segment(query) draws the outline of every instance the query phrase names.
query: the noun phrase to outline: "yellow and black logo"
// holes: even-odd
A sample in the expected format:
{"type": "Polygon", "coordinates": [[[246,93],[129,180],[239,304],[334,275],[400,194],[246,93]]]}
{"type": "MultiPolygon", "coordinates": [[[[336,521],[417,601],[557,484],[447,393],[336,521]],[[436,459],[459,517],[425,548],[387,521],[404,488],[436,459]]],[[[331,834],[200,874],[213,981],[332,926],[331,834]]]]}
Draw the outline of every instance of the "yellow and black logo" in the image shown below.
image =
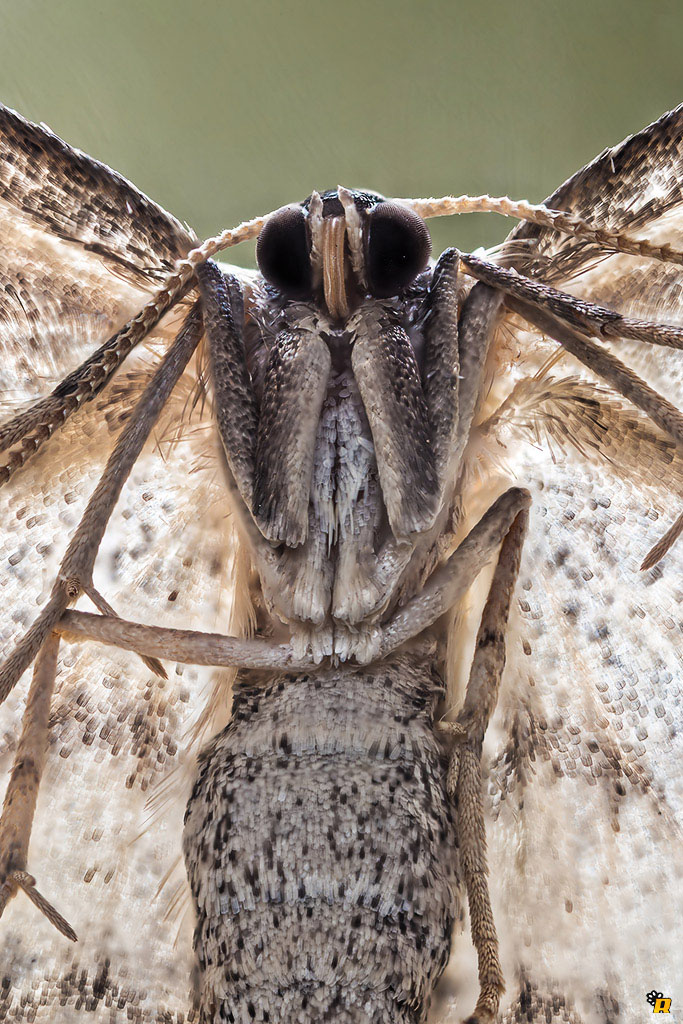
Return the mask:
{"type": "Polygon", "coordinates": [[[653,1007],[653,1013],[670,1013],[671,1004],[672,1002],[671,998],[665,997],[662,992],[660,992],[653,990],[647,994],[646,998],[648,1003],[653,1007]]]}

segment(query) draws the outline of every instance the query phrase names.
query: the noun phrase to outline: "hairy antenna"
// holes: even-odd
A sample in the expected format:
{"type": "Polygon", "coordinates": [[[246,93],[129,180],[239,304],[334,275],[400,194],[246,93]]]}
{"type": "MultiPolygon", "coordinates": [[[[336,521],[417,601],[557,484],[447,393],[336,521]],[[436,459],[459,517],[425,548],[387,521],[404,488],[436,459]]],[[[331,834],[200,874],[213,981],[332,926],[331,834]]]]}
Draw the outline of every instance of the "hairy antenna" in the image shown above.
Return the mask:
{"type": "Polygon", "coordinates": [[[683,266],[683,251],[677,250],[668,245],[658,246],[625,233],[616,232],[604,226],[593,224],[566,212],[551,209],[543,205],[535,205],[523,200],[516,201],[506,197],[493,197],[486,195],[472,197],[464,195],[457,197],[451,197],[393,200],[410,208],[424,219],[462,214],[487,212],[526,221],[586,240],[607,249],[683,266]]]}

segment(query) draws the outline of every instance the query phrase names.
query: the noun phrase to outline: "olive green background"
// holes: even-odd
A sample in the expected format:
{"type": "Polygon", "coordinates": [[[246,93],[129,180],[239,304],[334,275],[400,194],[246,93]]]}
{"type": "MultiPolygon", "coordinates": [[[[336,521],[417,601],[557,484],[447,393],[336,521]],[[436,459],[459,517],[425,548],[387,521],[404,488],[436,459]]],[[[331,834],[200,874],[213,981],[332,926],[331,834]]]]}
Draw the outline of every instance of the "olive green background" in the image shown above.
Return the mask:
{"type": "MultiPolygon", "coordinates": [[[[522,0],[518,2],[404,2],[400,0],[277,3],[258,0],[61,0],[0,0],[0,99],[32,119],[46,122],[62,137],[116,168],[203,235],[338,183],[367,186],[388,195],[430,195],[487,192],[539,200],[586,161],[683,99],[683,4],[645,0],[522,0]]],[[[466,249],[494,242],[506,233],[506,225],[489,216],[435,224],[436,247],[452,242],[466,249]]],[[[253,246],[238,254],[241,262],[253,261],[253,246]]]]}

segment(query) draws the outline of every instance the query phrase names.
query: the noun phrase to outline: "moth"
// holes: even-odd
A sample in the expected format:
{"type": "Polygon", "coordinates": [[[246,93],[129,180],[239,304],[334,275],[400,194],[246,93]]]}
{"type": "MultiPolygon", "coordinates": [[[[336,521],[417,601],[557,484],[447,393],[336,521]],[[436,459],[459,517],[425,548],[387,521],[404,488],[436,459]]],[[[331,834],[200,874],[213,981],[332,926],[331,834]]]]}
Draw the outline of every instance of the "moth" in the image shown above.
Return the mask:
{"type": "Polygon", "coordinates": [[[494,199],[388,200],[373,191],[337,187],[204,241],[111,170],[3,107],[0,111],[2,447],[3,760],[9,774],[0,837],[3,1020],[387,1022],[437,1020],[532,1022],[640,1021],[653,991],[681,1006],[680,710],[683,486],[681,391],[683,107],[604,153],[538,206],[494,199]],[[522,223],[492,252],[431,255],[427,218],[484,209],[515,215],[522,223]],[[257,238],[257,273],[215,262],[213,255],[246,238],[257,238]]]}

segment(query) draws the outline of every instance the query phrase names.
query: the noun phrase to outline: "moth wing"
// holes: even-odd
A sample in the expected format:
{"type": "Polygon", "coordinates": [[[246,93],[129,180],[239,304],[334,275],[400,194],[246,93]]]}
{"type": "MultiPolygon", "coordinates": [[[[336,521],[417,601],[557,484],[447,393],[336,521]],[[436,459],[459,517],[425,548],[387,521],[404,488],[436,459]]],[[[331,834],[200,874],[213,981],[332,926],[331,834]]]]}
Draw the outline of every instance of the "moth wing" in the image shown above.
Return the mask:
{"type": "MultiPolygon", "coordinates": [[[[0,996],[0,1015],[9,1020],[73,1021],[78,1010],[95,1020],[167,1020],[163,1012],[187,1013],[192,956],[190,919],[183,922],[182,872],[176,874],[193,728],[214,686],[217,713],[226,715],[229,677],[167,663],[168,681],[153,676],[139,658],[94,645],[63,645],[52,711],[47,765],[41,786],[28,861],[40,891],[66,916],[80,937],[75,946],[59,935],[21,893],[11,902],[1,922],[0,937],[5,981],[0,996]]],[[[0,312],[2,419],[46,392],[138,311],[175,261],[194,245],[193,234],[113,171],[67,146],[50,132],[0,108],[0,312]]],[[[228,632],[235,623],[232,600],[235,565],[234,535],[215,462],[209,402],[202,401],[201,366],[195,358],[179,382],[116,507],[96,564],[95,584],[120,614],[147,622],[228,632]]],[[[61,558],[121,428],[187,311],[188,299],[167,315],[96,399],[81,408],[0,491],[0,585],[4,608],[0,629],[3,657],[32,621],[46,599],[61,558]]],[[[28,672],[0,710],[0,759],[5,777],[12,764],[28,683],[28,672]]]]}
{"type": "MultiPolygon", "coordinates": [[[[592,224],[659,245],[683,249],[683,104],[614,147],[610,147],[565,182],[543,203],[550,208],[566,211],[592,224]]],[[[662,323],[683,324],[683,267],[653,259],[607,251],[589,241],[529,223],[519,223],[496,253],[496,257],[512,264],[520,273],[630,316],[662,323]]],[[[612,351],[675,404],[680,404],[683,364],[677,351],[620,339],[609,344],[612,351]]],[[[512,314],[506,315],[494,343],[494,360],[514,364],[510,378],[514,379],[521,367],[529,373],[557,350],[557,345],[533,331],[512,314]]]]}
{"type": "MultiPolygon", "coordinates": [[[[610,147],[565,182],[543,202],[548,208],[563,210],[593,224],[662,246],[680,247],[683,230],[683,104],[614,147],[610,147]]],[[[607,252],[594,243],[526,222],[518,224],[503,245],[503,251],[511,256],[518,271],[557,287],[590,294],[592,300],[615,308],[627,314],[664,322],[680,323],[682,308],[683,268],[647,258],[607,252]]]]}
{"type": "MultiPolygon", "coordinates": [[[[558,346],[509,315],[495,341],[491,382],[471,447],[472,505],[492,496],[510,482],[530,487],[533,497],[530,526],[508,637],[508,658],[498,712],[487,739],[486,776],[490,876],[507,988],[502,1019],[507,1022],[638,1020],[651,1011],[645,995],[658,990],[681,1006],[680,951],[683,937],[681,733],[683,546],[675,546],[655,569],[640,571],[642,558],[683,508],[683,457],[669,438],[567,355],[555,361],[558,346]]],[[[683,110],[679,108],[595,160],[546,200],[546,205],[659,242],[683,248],[683,110]]],[[[683,313],[682,269],[629,256],[606,255],[584,242],[525,224],[514,231],[504,249],[521,272],[636,316],[680,324],[683,313]]],[[[680,352],[615,341],[611,349],[680,407],[682,361],[680,352]]]]}
{"type": "MultiPolygon", "coordinates": [[[[680,784],[682,643],[679,623],[683,558],[676,548],[659,567],[642,574],[639,569],[657,510],[658,498],[607,466],[582,464],[581,456],[569,453],[551,465],[520,465],[516,480],[532,489],[533,509],[508,641],[508,659],[498,715],[489,738],[486,790],[491,814],[488,831],[495,912],[499,921],[510,1011],[506,1021],[544,1021],[550,1007],[575,1006],[578,1020],[609,1020],[617,1003],[626,1021],[646,1013],[645,994],[655,988],[680,999],[680,955],[683,867],[680,830],[683,791],[680,784]]],[[[672,477],[678,496],[683,484],[679,465],[672,477]]]]}

